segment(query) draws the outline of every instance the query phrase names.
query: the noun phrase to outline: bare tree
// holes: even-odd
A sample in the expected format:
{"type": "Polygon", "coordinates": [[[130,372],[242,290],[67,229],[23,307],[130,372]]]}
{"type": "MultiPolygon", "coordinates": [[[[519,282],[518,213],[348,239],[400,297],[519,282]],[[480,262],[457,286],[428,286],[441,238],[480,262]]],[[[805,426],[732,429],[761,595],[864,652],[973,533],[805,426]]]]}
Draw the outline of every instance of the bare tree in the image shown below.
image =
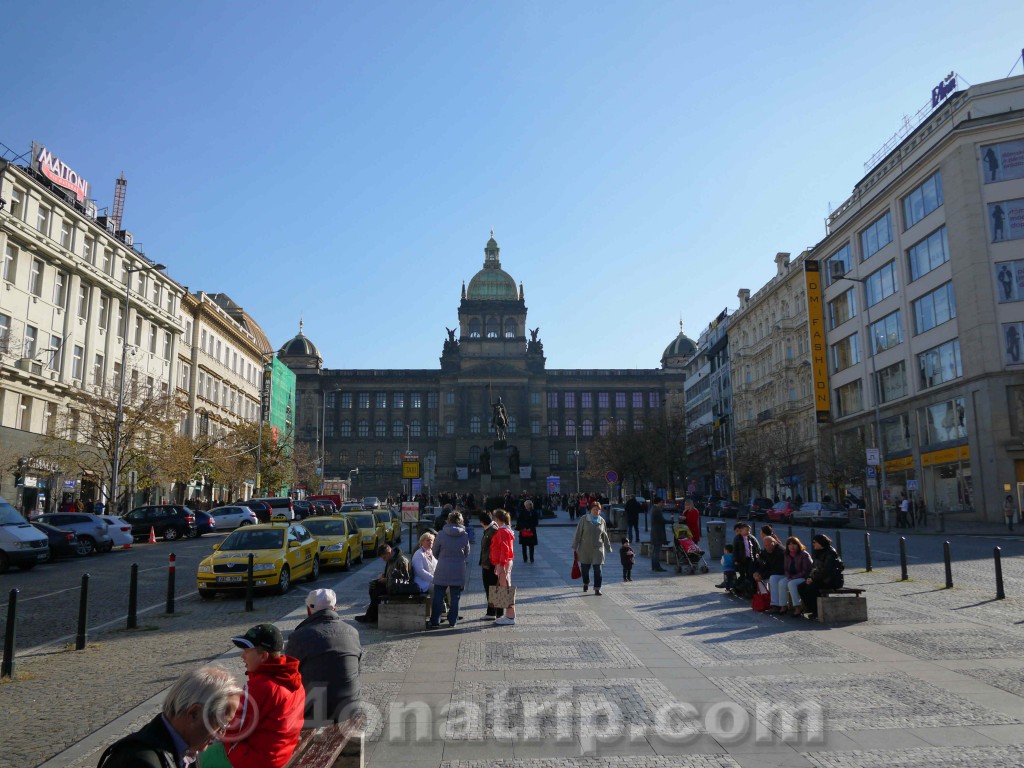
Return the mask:
{"type": "Polygon", "coordinates": [[[229,464],[234,477],[256,478],[257,444],[261,436],[262,440],[260,453],[260,488],[257,488],[257,494],[263,493],[276,494],[286,485],[295,485],[295,465],[292,459],[292,434],[277,434],[269,424],[264,423],[261,435],[259,422],[243,422],[236,427],[228,448],[230,456],[229,464]]]}
{"type": "Polygon", "coordinates": [[[834,492],[836,501],[840,500],[842,487],[847,484],[862,484],[865,479],[865,457],[866,445],[862,431],[858,429],[841,432],[833,425],[821,429],[819,433],[817,456],[818,471],[821,477],[834,492]]]}

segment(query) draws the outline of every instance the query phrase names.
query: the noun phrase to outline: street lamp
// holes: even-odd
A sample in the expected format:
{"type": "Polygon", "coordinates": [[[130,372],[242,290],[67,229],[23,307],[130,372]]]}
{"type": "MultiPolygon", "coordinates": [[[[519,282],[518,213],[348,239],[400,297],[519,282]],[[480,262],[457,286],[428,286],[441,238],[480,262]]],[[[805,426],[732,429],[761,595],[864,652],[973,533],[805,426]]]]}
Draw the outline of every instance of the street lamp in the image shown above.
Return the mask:
{"type": "Polygon", "coordinates": [[[124,409],[124,396],[127,356],[128,350],[128,328],[130,317],[130,290],[132,279],[132,274],[153,271],[161,271],[167,268],[162,264],[146,264],[138,267],[124,266],[125,280],[125,302],[124,321],[122,331],[122,345],[121,366],[118,389],[118,398],[115,419],[114,450],[112,465],[112,470],[110,502],[117,511],[118,482],[120,467],[120,451],[121,433],[124,409]]]}
{"type": "Polygon", "coordinates": [[[578,446],[578,432],[574,431],[575,443],[575,449],[573,452],[575,460],[576,493],[578,497],[580,493],[579,463],[579,458],[580,454],[578,446]]]}
{"type": "Polygon", "coordinates": [[[879,477],[875,479],[879,483],[876,493],[876,500],[879,517],[884,517],[883,510],[883,492],[887,485],[880,416],[880,401],[877,377],[874,344],[874,339],[872,335],[871,311],[867,289],[867,279],[851,277],[845,274],[843,262],[833,260],[830,264],[830,275],[833,283],[840,279],[864,284],[864,304],[868,343],[867,352],[871,359],[870,374],[874,411],[875,429],[875,437],[879,454],[879,477]]]}

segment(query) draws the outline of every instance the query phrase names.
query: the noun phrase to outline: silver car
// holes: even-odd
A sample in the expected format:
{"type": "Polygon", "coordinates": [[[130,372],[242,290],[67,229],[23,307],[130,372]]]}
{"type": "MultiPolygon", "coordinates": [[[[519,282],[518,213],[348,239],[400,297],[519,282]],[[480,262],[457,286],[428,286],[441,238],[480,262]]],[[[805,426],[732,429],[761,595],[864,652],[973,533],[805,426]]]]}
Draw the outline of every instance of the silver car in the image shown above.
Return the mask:
{"type": "Polygon", "coordinates": [[[108,531],[111,535],[113,547],[121,549],[130,549],[134,542],[131,525],[121,517],[106,515],[100,516],[107,525],[108,531]]]}
{"type": "Polygon", "coordinates": [[[61,528],[72,530],[76,533],[84,554],[91,554],[95,552],[109,552],[113,547],[113,540],[107,524],[102,516],[93,514],[72,512],[42,514],[37,520],[61,528]]]}
{"type": "Polygon", "coordinates": [[[239,505],[230,505],[212,509],[208,513],[215,519],[217,531],[230,530],[244,526],[257,524],[259,521],[254,511],[248,507],[239,505]]]}
{"type": "Polygon", "coordinates": [[[812,525],[822,525],[840,527],[847,525],[849,521],[849,511],[831,502],[804,502],[800,507],[792,513],[791,522],[812,525]]]}

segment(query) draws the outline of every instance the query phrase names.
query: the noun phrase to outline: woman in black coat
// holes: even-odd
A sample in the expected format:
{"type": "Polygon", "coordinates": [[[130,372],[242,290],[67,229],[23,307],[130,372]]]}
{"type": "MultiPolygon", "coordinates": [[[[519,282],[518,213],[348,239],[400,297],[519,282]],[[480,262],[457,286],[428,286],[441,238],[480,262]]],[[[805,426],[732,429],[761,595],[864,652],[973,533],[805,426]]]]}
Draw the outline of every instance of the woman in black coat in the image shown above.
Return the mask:
{"type": "Polygon", "coordinates": [[[537,529],[539,520],[533,501],[527,500],[517,517],[516,529],[519,533],[519,539],[522,546],[523,562],[534,562],[534,549],[537,543],[537,529]]]}
{"type": "Polygon", "coordinates": [[[844,583],[843,571],[844,566],[829,537],[823,534],[816,534],[812,540],[813,551],[812,555],[813,563],[810,575],[803,584],[798,585],[798,590],[801,600],[800,613],[807,613],[812,619],[817,617],[817,600],[821,591],[841,588],[844,583]]]}

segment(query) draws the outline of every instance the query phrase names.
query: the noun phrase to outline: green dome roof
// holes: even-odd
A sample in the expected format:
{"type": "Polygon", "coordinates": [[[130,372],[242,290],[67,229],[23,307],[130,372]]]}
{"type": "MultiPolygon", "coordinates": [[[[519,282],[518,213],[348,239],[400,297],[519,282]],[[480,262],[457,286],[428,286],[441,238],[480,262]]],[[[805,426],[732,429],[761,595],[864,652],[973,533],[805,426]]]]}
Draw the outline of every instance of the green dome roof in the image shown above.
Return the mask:
{"type": "Polygon", "coordinates": [[[501,269],[499,257],[500,249],[491,231],[491,237],[485,245],[485,261],[482,269],[471,279],[465,297],[470,300],[493,300],[498,301],[517,300],[519,295],[515,281],[508,273],[501,269]]]}

